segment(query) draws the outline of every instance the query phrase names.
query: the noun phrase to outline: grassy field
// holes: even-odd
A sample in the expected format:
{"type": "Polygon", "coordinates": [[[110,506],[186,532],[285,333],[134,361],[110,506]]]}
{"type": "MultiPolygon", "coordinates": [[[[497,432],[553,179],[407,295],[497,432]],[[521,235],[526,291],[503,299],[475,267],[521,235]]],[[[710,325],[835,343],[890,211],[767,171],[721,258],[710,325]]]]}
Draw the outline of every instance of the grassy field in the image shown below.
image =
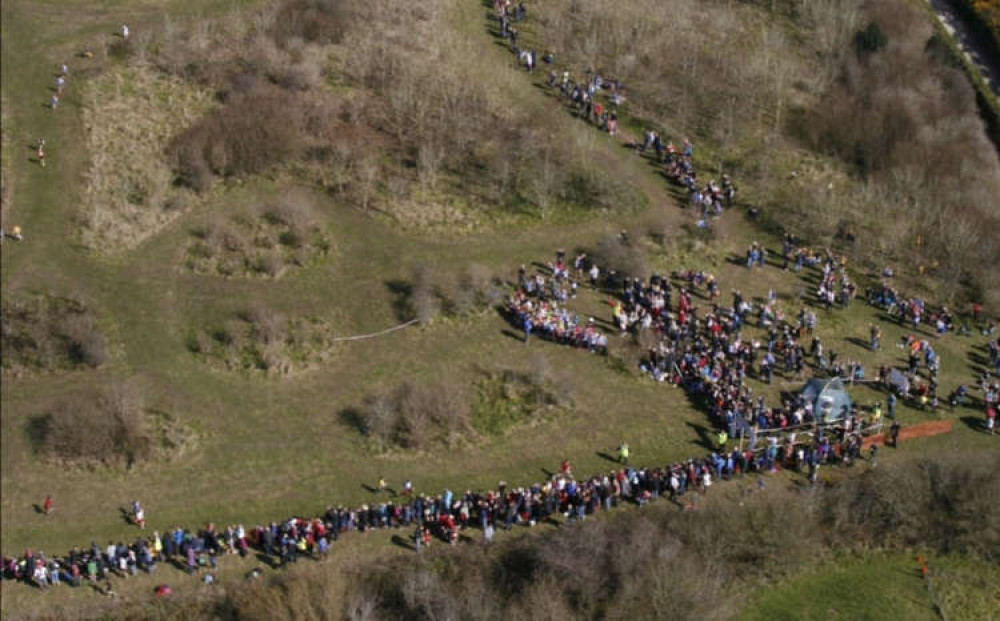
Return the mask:
{"type": "MultiPolygon", "coordinates": [[[[629,343],[614,336],[609,359],[537,341],[527,345],[494,309],[458,318],[446,317],[376,339],[336,344],[318,359],[282,375],[234,370],[189,350],[192,335],[209,332],[247,311],[262,308],[292,319],[319,318],[332,336],[374,332],[407,320],[405,291],[418,267],[452,284],[474,264],[501,278],[513,278],[519,265],[551,261],[556,248],[589,248],[622,229],[639,232],[655,226],[675,232],[678,241],[666,248],[642,238],[651,267],[664,273],[689,266],[713,270],[722,285],[759,298],[774,288],[791,315],[815,274],[798,277],[771,267],[750,272],[740,265],[741,251],[756,238],[774,248],[774,240],[734,212],[727,215],[725,240],[708,248],[688,246],[679,227],[690,220],[653,167],[626,151],[621,143],[567,117],[564,130],[572,138],[594,144],[599,161],[637,193],[628,203],[594,217],[584,206],[570,207],[554,218],[502,218],[471,231],[413,230],[385,217],[371,217],[285,172],[219,184],[197,207],[154,222],[125,249],[109,254],[88,249],[78,230],[87,210],[86,179],[98,154],[88,152],[84,104],[87,84],[126,71],[115,59],[74,57],[84,46],[100,49],[124,21],[136,32],[160,24],[162,2],[32,2],[13,0],[3,3],[4,180],[12,190],[3,226],[21,225],[27,237],[23,243],[4,242],[1,277],[4,300],[46,292],[85,300],[108,343],[109,361],[98,370],[4,375],[0,427],[3,554],[16,554],[29,545],[51,552],[133,535],[118,510],[141,498],[153,529],[210,522],[253,524],[372,499],[368,486],[384,475],[391,487],[411,478],[419,491],[487,487],[501,479],[526,484],[539,480],[565,456],[579,473],[610,467],[603,455],[626,439],[638,463],[661,463],[705,452],[711,427],[704,413],[691,406],[680,390],[641,379],[631,364],[629,343]],[[535,356],[543,356],[572,398],[572,407],[561,415],[497,435],[473,438],[456,448],[373,454],[349,414],[372,392],[410,382],[447,379],[470,404],[483,377],[506,370],[529,373],[535,356]],[[192,432],[183,457],[140,464],[128,472],[110,468],[86,469],[47,462],[34,450],[27,433],[33,420],[61,401],[76,399],[87,389],[124,379],[143,387],[147,408],[169,413],[192,432]],[[309,200],[334,251],[314,257],[274,278],[222,277],[189,267],[193,230],[239,216],[293,192],[309,200]],[[56,112],[45,107],[55,70],[66,58],[71,70],[67,92],[56,112]],[[47,139],[46,169],[31,160],[29,146],[39,137],[47,139]],[[45,518],[33,508],[50,494],[56,511],[45,518]]],[[[819,332],[828,348],[864,361],[871,376],[877,365],[906,362],[895,343],[909,331],[884,323],[884,349],[874,356],[863,346],[868,324],[881,316],[859,302],[846,311],[819,312],[819,332]]],[[[906,423],[937,417],[960,420],[951,436],[912,442],[900,451],[929,453],[996,444],[978,430],[979,410],[920,412],[903,407],[900,415],[906,423]]],[[[947,337],[934,341],[942,360],[941,393],[971,379],[984,357],[982,337],[947,337]]],[[[509,67],[513,59],[487,36],[483,9],[474,2],[455,2],[453,20],[462,35],[479,41],[498,67],[509,67]]],[[[549,110],[558,105],[525,74],[512,101],[531,110],[549,110]]],[[[176,1],[165,12],[214,15],[255,3],[176,1]]],[[[4,616],[29,610],[34,592],[4,583],[4,616]]],[[[607,294],[585,291],[573,307],[602,320],[609,319],[607,294]]],[[[784,377],[772,387],[752,383],[775,403],[779,390],[797,388],[801,381],[784,377]]],[[[867,406],[884,395],[858,387],[854,399],[867,406]]],[[[352,545],[366,552],[387,542],[381,535],[352,545]]],[[[838,573],[826,576],[831,592],[847,587],[838,573]]],[[[76,606],[87,594],[59,594],[66,606],[76,606]]],[[[920,589],[900,580],[900,594],[920,589]]]]}
{"type": "Polygon", "coordinates": [[[923,579],[916,555],[872,555],[856,558],[844,558],[835,563],[797,577],[754,597],[739,618],[744,621],[844,619],[861,620],[929,620],[942,618],[960,620],[997,619],[996,603],[1000,595],[995,586],[997,569],[988,563],[957,557],[930,557],[927,562],[933,569],[930,579],[923,579]]]}

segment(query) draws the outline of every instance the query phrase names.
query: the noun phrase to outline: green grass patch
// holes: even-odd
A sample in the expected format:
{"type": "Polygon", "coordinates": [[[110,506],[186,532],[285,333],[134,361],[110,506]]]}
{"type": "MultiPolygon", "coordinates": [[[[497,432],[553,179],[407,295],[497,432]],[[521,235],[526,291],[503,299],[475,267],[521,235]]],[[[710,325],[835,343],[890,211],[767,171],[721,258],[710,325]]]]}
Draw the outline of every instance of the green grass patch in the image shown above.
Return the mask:
{"type": "Polygon", "coordinates": [[[833,565],[798,576],[765,591],[751,603],[740,617],[741,621],[827,621],[836,620],[865,621],[933,621],[938,619],[933,598],[920,575],[919,566],[912,557],[901,555],[874,555],[863,559],[844,558],[833,565]]]}
{"type": "Polygon", "coordinates": [[[526,375],[507,370],[487,374],[477,385],[477,396],[471,411],[471,424],[476,431],[486,436],[501,436],[516,426],[537,423],[550,418],[565,410],[571,404],[568,396],[559,394],[552,382],[537,373],[526,375]]]}
{"type": "Polygon", "coordinates": [[[953,557],[931,557],[927,559],[930,569],[929,579],[922,578],[920,566],[915,554],[895,553],[870,553],[859,557],[842,557],[827,565],[797,576],[781,584],[767,589],[755,597],[739,617],[740,621],[809,621],[813,620],[930,621],[942,618],[969,621],[995,618],[999,592],[996,581],[999,573],[995,565],[980,559],[953,557]]]}

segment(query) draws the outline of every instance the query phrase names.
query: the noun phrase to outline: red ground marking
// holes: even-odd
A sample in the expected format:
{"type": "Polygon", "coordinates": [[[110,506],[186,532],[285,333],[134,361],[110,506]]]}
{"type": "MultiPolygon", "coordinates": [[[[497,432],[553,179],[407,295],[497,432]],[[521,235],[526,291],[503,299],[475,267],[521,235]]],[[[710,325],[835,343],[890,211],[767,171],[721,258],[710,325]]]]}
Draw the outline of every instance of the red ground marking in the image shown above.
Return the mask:
{"type": "MultiPolygon", "coordinates": [[[[902,442],[910,439],[922,437],[928,437],[950,432],[953,430],[954,421],[929,421],[927,422],[905,426],[901,428],[898,439],[902,442]]],[[[886,430],[884,434],[866,437],[863,441],[863,446],[867,447],[873,444],[884,445],[888,439],[888,426],[885,426],[886,430]]]]}

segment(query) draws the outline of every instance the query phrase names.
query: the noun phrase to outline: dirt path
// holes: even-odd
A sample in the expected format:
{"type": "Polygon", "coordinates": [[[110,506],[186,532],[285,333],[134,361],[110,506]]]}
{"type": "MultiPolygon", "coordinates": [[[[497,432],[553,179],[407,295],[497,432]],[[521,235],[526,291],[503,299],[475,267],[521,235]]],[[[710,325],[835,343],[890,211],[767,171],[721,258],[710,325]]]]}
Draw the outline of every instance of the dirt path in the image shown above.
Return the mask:
{"type": "Polygon", "coordinates": [[[986,45],[975,35],[952,5],[950,0],[927,0],[944,27],[955,40],[958,46],[972,64],[978,69],[987,85],[995,95],[1000,96],[1000,59],[993,56],[986,45]]]}
{"type": "MultiPolygon", "coordinates": [[[[930,421],[904,427],[900,430],[899,440],[904,441],[916,438],[929,437],[951,432],[954,426],[954,421],[950,420],[943,420],[939,421],[930,421]]],[[[863,446],[866,447],[876,444],[881,445],[885,444],[886,439],[884,435],[873,435],[864,439],[863,446]]]]}

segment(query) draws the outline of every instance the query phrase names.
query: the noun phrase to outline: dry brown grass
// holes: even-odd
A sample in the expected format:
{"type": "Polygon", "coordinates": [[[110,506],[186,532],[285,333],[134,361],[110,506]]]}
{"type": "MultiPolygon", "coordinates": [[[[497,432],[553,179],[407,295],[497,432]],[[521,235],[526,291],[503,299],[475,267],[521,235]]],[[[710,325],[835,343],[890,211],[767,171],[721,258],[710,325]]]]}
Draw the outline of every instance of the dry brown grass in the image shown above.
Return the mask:
{"type": "Polygon", "coordinates": [[[834,247],[863,268],[881,269],[887,263],[919,280],[927,292],[942,300],[996,302],[998,216],[995,197],[1000,191],[1000,166],[977,113],[974,94],[963,75],[926,52],[932,31],[923,10],[895,0],[821,0],[805,3],[700,3],[689,0],[637,0],[621,6],[592,0],[557,0],[535,8],[543,33],[540,38],[577,80],[585,66],[626,83],[626,111],[676,141],[686,135],[695,139],[697,170],[709,179],[729,171],[740,186],[739,198],[764,209],[764,221],[775,230],[790,230],[810,244],[834,247]],[[854,44],[856,33],[874,22],[889,36],[885,48],[859,59],[854,44]],[[841,233],[849,229],[855,233],[856,243],[841,233]]]}
{"type": "Polygon", "coordinates": [[[83,119],[90,161],[82,203],[82,239],[87,246],[102,252],[112,252],[133,248],[156,233],[190,207],[194,198],[186,191],[172,186],[173,176],[164,153],[165,147],[172,137],[198,120],[211,106],[211,94],[179,79],[165,75],[146,65],[134,65],[110,71],[86,83],[83,88],[84,111],[83,119]]]}
{"type": "Polygon", "coordinates": [[[567,141],[567,120],[558,110],[528,111],[520,104],[524,78],[508,67],[498,71],[496,57],[481,54],[481,37],[453,27],[455,4],[441,1],[397,5],[381,3],[288,0],[269,4],[257,11],[179,28],[166,25],[152,60],[161,68],[216,91],[224,107],[184,133],[172,147],[174,169],[182,180],[199,191],[211,177],[252,174],[281,165],[362,207],[391,217],[409,229],[463,231],[477,229],[511,212],[544,217],[568,205],[609,208],[620,203],[624,189],[601,167],[594,167],[596,144],[567,141]],[[273,113],[280,101],[281,115],[273,113]]]}

